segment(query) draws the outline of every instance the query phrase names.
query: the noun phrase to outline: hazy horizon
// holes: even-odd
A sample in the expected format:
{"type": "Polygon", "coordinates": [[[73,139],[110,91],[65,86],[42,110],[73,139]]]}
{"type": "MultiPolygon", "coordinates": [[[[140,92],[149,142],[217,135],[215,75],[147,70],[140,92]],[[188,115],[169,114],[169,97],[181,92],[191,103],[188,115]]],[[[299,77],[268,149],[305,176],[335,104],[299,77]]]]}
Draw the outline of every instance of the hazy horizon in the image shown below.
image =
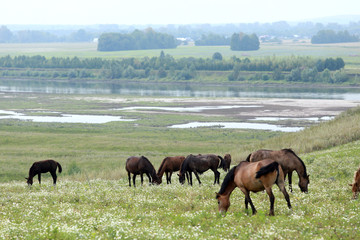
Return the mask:
{"type": "Polygon", "coordinates": [[[180,1],[160,0],[147,1],[145,0],[134,0],[127,2],[112,0],[95,1],[91,0],[78,0],[74,1],[66,0],[59,1],[37,0],[30,1],[26,0],[13,0],[2,3],[2,12],[0,15],[0,25],[83,25],[106,24],[129,25],[162,25],[173,24],[177,25],[190,24],[216,24],[239,23],[268,23],[280,21],[293,22],[298,22],[335,16],[354,15],[359,15],[358,11],[360,4],[358,0],[343,0],[341,3],[322,0],[316,1],[304,0],[297,4],[292,1],[284,0],[277,0],[269,1],[265,0],[242,2],[235,0],[225,0],[221,1],[209,0],[184,0],[180,1]]]}

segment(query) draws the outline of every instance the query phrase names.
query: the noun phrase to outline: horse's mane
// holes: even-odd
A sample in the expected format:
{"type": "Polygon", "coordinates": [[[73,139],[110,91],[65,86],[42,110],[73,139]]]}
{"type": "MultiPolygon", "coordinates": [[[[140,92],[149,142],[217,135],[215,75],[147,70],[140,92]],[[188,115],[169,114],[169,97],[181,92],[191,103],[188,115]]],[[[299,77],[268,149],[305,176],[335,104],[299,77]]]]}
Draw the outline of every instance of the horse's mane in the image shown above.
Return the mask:
{"type": "Polygon", "coordinates": [[[194,155],[191,154],[187,156],[181,165],[180,172],[182,174],[184,174],[186,171],[186,169],[188,165],[189,160],[188,159],[194,155]]]}
{"type": "Polygon", "coordinates": [[[153,172],[152,174],[156,174],[156,171],[153,165],[150,161],[149,159],[144,156],[141,156],[141,158],[145,160],[152,168],[153,172]]]}
{"type": "Polygon", "coordinates": [[[282,149],[282,151],[293,154],[300,162],[302,165],[304,169],[303,177],[307,178],[305,177],[307,177],[307,172],[306,167],[302,159],[298,156],[296,154],[292,149],[282,149]]]}
{"type": "Polygon", "coordinates": [[[222,194],[225,192],[226,188],[230,182],[234,181],[235,171],[235,170],[237,166],[234,166],[227,174],[224,179],[219,192],[217,193],[222,194]]]}
{"type": "Polygon", "coordinates": [[[168,158],[167,156],[166,158],[164,158],[158,170],[158,175],[162,169],[163,168],[165,163],[168,158]]]}

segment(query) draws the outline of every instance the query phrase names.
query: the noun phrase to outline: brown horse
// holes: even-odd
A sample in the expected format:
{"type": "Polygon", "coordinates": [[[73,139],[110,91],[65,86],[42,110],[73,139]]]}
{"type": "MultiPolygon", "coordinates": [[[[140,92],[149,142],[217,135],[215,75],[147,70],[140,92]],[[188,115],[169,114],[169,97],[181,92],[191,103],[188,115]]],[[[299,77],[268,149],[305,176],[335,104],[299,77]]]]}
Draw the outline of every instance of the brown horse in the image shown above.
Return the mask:
{"type": "Polygon", "coordinates": [[[245,195],[245,206],[248,210],[248,203],[250,203],[252,209],[252,213],[255,214],[256,210],[250,197],[250,192],[257,192],[265,190],[270,199],[270,215],[274,216],[274,204],[275,198],[272,191],[272,186],[276,184],[284,195],[288,206],[291,209],[290,199],[288,193],[286,192],[284,180],[284,174],[279,164],[271,159],[267,159],[257,162],[252,162],[242,161],[237,166],[233,167],[225,177],[220,190],[216,195],[216,199],[218,200],[218,208],[220,213],[226,213],[230,205],[230,195],[237,186],[245,195]]]}
{"type": "Polygon", "coordinates": [[[151,163],[147,158],[143,156],[139,157],[131,156],[133,157],[129,157],[126,161],[126,170],[128,173],[129,186],[131,187],[131,178],[130,173],[134,174],[133,175],[133,184],[135,188],[135,183],[136,175],[140,175],[141,179],[141,186],[143,183],[143,174],[145,173],[149,179],[149,183],[153,183],[160,184],[160,180],[156,173],[155,169],[151,163]]]}
{"type": "Polygon", "coordinates": [[[359,168],[354,174],[354,179],[352,184],[348,184],[353,187],[352,188],[353,195],[352,199],[356,199],[360,191],[360,166],[359,168]]]}
{"type": "Polygon", "coordinates": [[[307,175],[306,167],[303,161],[297,156],[293,150],[289,149],[283,149],[278,151],[268,150],[259,150],[252,153],[247,157],[246,161],[254,162],[259,161],[265,159],[272,159],[278,162],[281,166],[285,175],[285,180],[288,174],[290,192],[292,192],[292,171],[296,171],[299,177],[299,186],[302,192],[308,193],[309,175],[307,175]]]}
{"type": "Polygon", "coordinates": [[[183,156],[177,156],[173,157],[168,157],[164,158],[158,170],[157,174],[160,180],[160,184],[162,181],[162,177],[165,171],[166,176],[167,184],[171,184],[171,177],[173,172],[178,171],[179,171],[182,163],[185,159],[185,157],[183,156]]]}
{"type": "Polygon", "coordinates": [[[216,171],[219,166],[223,166],[222,161],[223,163],[223,160],[221,156],[217,156],[213,154],[201,155],[202,154],[195,155],[189,154],[183,162],[180,169],[179,177],[179,181],[182,185],[185,181],[185,177],[187,173],[189,173],[190,185],[192,185],[192,173],[193,171],[200,185],[201,183],[200,179],[198,175],[199,174],[201,174],[206,171],[210,169],[214,172],[215,177],[214,184],[218,183],[219,185],[220,172],[216,171]]]}
{"type": "Polygon", "coordinates": [[[222,167],[226,172],[229,171],[231,163],[231,155],[229,154],[225,154],[224,159],[223,157],[224,161],[222,161],[222,167]]]}
{"type": "Polygon", "coordinates": [[[57,176],[56,173],[57,166],[60,174],[62,172],[62,168],[60,164],[57,162],[53,160],[44,160],[42,161],[34,162],[30,168],[29,171],[29,177],[24,179],[27,179],[27,183],[28,185],[32,185],[33,183],[33,177],[37,175],[38,175],[38,180],[40,185],[41,183],[41,173],[51,172],[50,173],[53,179],[53,184],[56,185],[57,176]]]}

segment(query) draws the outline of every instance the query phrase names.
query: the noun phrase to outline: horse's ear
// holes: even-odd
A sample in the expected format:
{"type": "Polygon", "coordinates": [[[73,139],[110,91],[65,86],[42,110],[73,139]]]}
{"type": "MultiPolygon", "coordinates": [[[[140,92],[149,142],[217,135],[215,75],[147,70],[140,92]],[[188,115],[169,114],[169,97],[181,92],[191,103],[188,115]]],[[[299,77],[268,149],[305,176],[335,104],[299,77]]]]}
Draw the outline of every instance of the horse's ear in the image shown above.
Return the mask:
{"type": "Polygon", "coordinates": [[[353,186],[353,184],[349,184],[349,186],[353,186]]]}
{"type": "Polygon", "coordinates": [[[30,179],[25,177],[26,181],[27,180],[30,179]]]}

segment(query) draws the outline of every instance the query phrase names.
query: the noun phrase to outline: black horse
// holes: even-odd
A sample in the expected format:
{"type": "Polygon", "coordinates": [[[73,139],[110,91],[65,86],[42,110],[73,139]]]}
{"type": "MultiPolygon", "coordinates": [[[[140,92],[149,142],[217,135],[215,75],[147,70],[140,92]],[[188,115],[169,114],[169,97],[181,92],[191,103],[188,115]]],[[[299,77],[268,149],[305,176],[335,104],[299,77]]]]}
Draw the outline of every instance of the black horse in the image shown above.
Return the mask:
{"type": "Polygon", "coordinates": [[[210,169],[214,172],[215,177],[214,184],[218,183],[219,184],[220,173],[217,169],[220,167],[218,166],[224,166],[222,157],[211,154],[204,155],[198,154],[200,155],[195,155],[190,154],[186,158],[182,164],[181,167],[179,175],[179,181],[182,185],[185,181],[186,172],[187,173],[189,173],[190,183],[191,186],[192,184],[192,173],[193,171],[200,185],[201,184],[200,177],[199,179],[198,173],[202,174],[204,172],[210,169]]]}
{"type": "Polygon", "coordinates": [[[126,170],[128,173],[129,185],[131,188],[131,179],[130,175],[132,172],[133,176],[133,184],[135,188],[135,183],[136,175],[140,174],[141,180],[141,184],[143,184],[143,174],[145,173],[149,179],[149,183],[153,183],[160,184],[161,180],[160,179],[156,173],[155,169],[152,164],[147,158],[143,156],[139,157],[131,156],[133,157],[129,157],[126,161],[126,170]]]}
{"type": "Polygon", "coordinates": [[[42,161],[34,162],[29,171],[29,176],[27,179],[26,177],[28,185],[32,185],[33,183],[33,177],[37,175],[38,175],[39,184],[41,184],[41,173],[51,172],[50,173],[53,179],[53,184],[56,185],[56,183],[57,178],[56,171],[57,167],[60,174],[62,172],[62,168],[60,164],[57,162],[53,160],[44,160],[42,161]]]}

